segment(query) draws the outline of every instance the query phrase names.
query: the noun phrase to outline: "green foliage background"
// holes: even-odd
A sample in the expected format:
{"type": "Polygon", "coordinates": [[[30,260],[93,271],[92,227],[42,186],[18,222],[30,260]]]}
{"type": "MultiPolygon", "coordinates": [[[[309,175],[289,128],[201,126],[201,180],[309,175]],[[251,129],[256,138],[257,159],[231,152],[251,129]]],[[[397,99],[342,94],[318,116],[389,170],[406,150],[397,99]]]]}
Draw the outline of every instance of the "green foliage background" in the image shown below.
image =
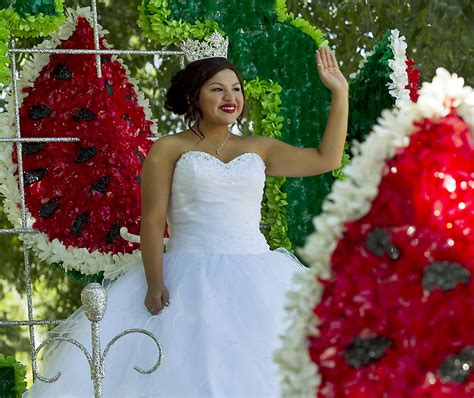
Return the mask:
{"type": "MultiPolygon", "coordinates": [[[[430,81],[435,72],[436,67],[441,66],[464,77],[467,83],[472,86],[474,82],[472,69],[473,49],[472,43],[474,12],[474,3],[468,0],[432,1],[425,0],[393,1],[359,0],[341,2],[340,1],[288,1],[288,9],[297,15],[301,16],[326,33],[331,46],[335,47],[342,70],[346,76],[355,71],[364,53],[372,48],[375,40],[379,40],[387,29],[398,28],[408,42],[408,53],[417,63],[422,72],[422,81],[430,81]]],[[[61,271],[39,261],[33,257],[32,264],[35,316],[39,318],[61,319],[66,317],[79,306],[80,291],[84,284],[66,277],[61,271]]],[[[150,100],[152,109],[158,124],[158,131],[167,133],[181,128],[180,121],[163,112],[162,106],[164,91],[173,75],[179,68],[179,62],[175,57],[153,58],[143,56],[123,57],[132,74],[139,82],[141,89],[150,100]]],[[[17,320],[26,319],[25,281],[22,245],[16,235],[0,235],[0,320],[17,320]]],[[[148,49],[153,48],[142,35],[137,25],[139,0],[103,0],[98,4],[99,22],[111,32],[106,39],[116,48],[148,49]]],[[[0,327],[0,353],[7,355],[17,353],[17,358],[27,363],[29,350],[28,329],[24,327],[0,327]]],[[[64,0],[65,7],[90,6],[90,0],[64,0]]],[[[22,39],[17,43],[18,47],[31,46],[40,40],[22,39]]],[[[11,228],[2,211],[0,204],[0,228],[11,228]]],[[[0,96],[0,112],[2,109],[2,96],[0,96]]],[[[37,328],[41,333],[46,328],[37,328]]]]}
{"type": "Polygon", "coordinates": [[[431,81],[437,67],[443,66],[449,71],[463,77],[468,85],[473,86],[474,80],[474,71],[472,64],[474,49],[472,42],[474,31],[474,2],[467,0],[394,0],[310,1],[287,0],[289,10],[299,14],[327,34],[327,37],[336,50],[336,54],[341,62],[341,69],[347,76],[356,70],[362,54],[373,46],[373,38],[381,39],[386,29],[397,28],[406,38],[408,45],[408,55],[415,60],[422,73],[422,81],[431,81]]]}

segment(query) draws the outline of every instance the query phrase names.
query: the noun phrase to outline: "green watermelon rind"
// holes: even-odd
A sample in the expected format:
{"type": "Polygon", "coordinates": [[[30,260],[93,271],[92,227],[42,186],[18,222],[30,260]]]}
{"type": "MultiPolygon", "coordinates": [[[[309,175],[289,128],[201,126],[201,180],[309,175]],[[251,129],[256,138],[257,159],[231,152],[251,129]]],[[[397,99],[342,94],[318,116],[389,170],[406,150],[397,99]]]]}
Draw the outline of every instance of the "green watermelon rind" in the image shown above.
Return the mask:
{"type": "Polygon", "coordinates": [[[375,43],[374,48],[360,63],[357,71],[349,76],[350,94],[350,115],[348,137],[361,142],[370,131],[366,126],[372,126],[379,115],[379,109],[395,105],[400,106],[405,102],[410,102],[409,91],[406,87],[408,83],[406,48],[405,36],[399,36],[399,30],[393,29],[385,32],[383,38],[375,43]],[[373,90],[373,87],[383,87],[387,87],[387,91],[373,90]],[[370,90],[370,100],[367,98],[370,90]],[[375,109],[370,104],[376,104],[375,109]]]}
{"type": "MultiPolygon", "coordinates": [[[[132,266],[141,262],[141,253],[138,248],[131,253],[102,253],[98,251],[89,251],[85,248],[67,247],[57,239],[50,240],[48,236],[42,232],[31,234],[19,235],[20,239],[24,240],[33,250],[40,260],[50,263],[62,263],[63,268],[67,271],[76,271],[85,276],[103,273],[104,278],[115,279],[132,266]]],[[[6,143],[0,146],[0,192],[4,197],[4,210],[7,217],[14,227],[19,228],[23,225],[20,207],[20,195],[16,173],[17,165],[12,162],[13,143],[6,143]]],[[[66,11],[67,19],[59,31],[37,46],[41,48],[55,48],[60,45],[60,40],[68,39],[75,30],[77,17],[83,16],[92,24],[93,18],[89,7],[70,9],[66,11]]],[[[27,94],[23,91],[24,87],[32,87],[42,68],[49,63],[49,54],[36,54],[26,62],[18,84],[20,107],[27,94]]],[[[15,135],[13,127],[15,118],[14,100],[10,92],[6,99],[7,112],[0,114],[0,137],[11,137],[15,135]]],[[[137,102],[144,110],[145,115],[148,120],[153,120],[149,106],[149,102],[138,88],[137,83],[129,74],[127,67],[121,62],[126,71],[127,77],[137,93],[137,102]]],[[[31,228],[34,223],[35,219],[26,207],[26,214],[27,226],[31,228]]],[[[104,35],[109,32],[99,26],[99,34],[104,35]]],[[[156,122],[151,130],[156,135],[156,122]]]]}

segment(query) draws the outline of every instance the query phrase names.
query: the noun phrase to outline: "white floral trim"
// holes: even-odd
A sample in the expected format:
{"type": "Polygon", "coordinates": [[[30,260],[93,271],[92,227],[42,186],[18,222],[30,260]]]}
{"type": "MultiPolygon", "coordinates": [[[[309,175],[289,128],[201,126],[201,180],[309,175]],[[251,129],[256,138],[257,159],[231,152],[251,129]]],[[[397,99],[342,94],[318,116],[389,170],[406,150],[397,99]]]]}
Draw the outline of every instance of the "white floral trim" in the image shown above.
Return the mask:
{"type": "MultiPolygon", "coordinates": [[[[117,278],[131,266],[141,261],[141,253],[138,248],[131,253],[102,253],[98,251],[89,252],[86,248],[67,247],[57,239],[50,241],[48,236],[43,233],[19,235],[20,239],[27,241],[40,259],[49,263],[62,262],[65,270],[76,270],[86,275],[94,274],[103,271],[106,278],[111,279],[117,278]]],[[[20,201],[20,195],[17,178],[13,175],[18,167],[12,162],[12,155],[13,145],[9,143],[0,144],[0,192],[5,198],[3,205],[4,210],[10,222],[16,227],[21,227],[21,211],[18,205],[20,201]]],[[[36,47],[43,48],[55,48],[59,46],[61,40],[66,40],[71,36],[75,29],[78,16],[84,16],[92,25],[93,19],[90,7],[66,10],[67,19],[59,31],[36,47]]],[[[27,94],[23,92],[23,88],[32,87],[42,68],[49,63],[50,58],[49,54],[35,54],[30,60],[26,61],[19,80],[18,89],[20,105],[27,94]]],[[[11,91],[7,97],[6,113],[0,114],[0,137],[11,137],[15,135],[13,127],[15,118],[14,100],[11,91]]],[[[136,80],[130,77],[130,73],[125,64],[121,61],[121,65],[125,68],[127,77],[134,87],[137,97],[138,104],[143,107],[145,115],[149,120],[153,121],[148,100],[138,88],[136,80]]],[[[27,225],[31,228],[35,220],[27,208],[27,225]]],[[[110,33],[99,25],[99,35],[105,35],[110,33]]],[[[153,123],[152,132],[156,135],[156,123],[153,123]]],[[[114,55],[114,59],[119,59],[114,55]]]]}
{"type": "MultiPolygon", "coordinates": [[[[394,97],[396,106],[400,107],[403,102],[410,102],[410,91],[406,88],[409,82],[408,77],[406,60],[407,62],[406,52],[407,44],[404,36],[399,37],[399,32],[396,28],[391,30],[389,48],[393,51],[394,59],[388,60],[388,65],[393,71],[390,75],[391,82],[387,82],[387,86],[389,90],[390,95],[394,97]]],[[[374,54],[374,51],[368,51],[359,63],[357,71],[348,76],[352,79],[356,79],[367,62],[370,57],[374,54]]]]}
{"type": "Polygon", "coordinates": [[[445,116],[449,111],[447,104],[451,102],[472,133],[474,133],[474,93],[471,87],[464,86],[464,79],[451,74],[443,68],[438,68],[432,83],[423,83],[417,103],[403,103],[402,107],[384,111],[364,143],[355,146],[353,160],[345,169],[346,178],[335,182],[331,191],[323,205],[323,212],[313,220],[316,231],[308,236],[305,246],[296,251],[311,265],[309,272],[295,274],[294,281],[298,286],[295,292],[288,295],[286,304],[287,314],[291,324],[282,338],[282,345],[274,357],[279,366],[282,379],[282,392],[284,397],[314,397],[321,380],[317,367],[308,355],[307,335],[318,336],[318,320],[312,312],[314,308],[320,301],[323,288],[316,278],[328,279],[330,272],[330,259],[339,239],[343,237],[345,223],[359,219],[370,211],[372,201],[377,195],[382,173],[386,160],[394,156],[398,149],[408,146],[410,135],[415,131],[414,122],[426,118],[430,119],[445,116]]]}
{"type": "Polygon", "coordinates": [[[405,36],[400,37],[398,29],[391,29],[390,42],[389,46],[394,54],[394,59],[388,60],[388,65],[393,71],[390,75],[391,83],[386,83],[389,89],[389,93],[396,99],[396,106],[400,107],[403,102],[410,102],[410,91],[406,88],[409,83],[407,69],[407,61],[406,52],[407,44],[405,40],[405,36]]]}

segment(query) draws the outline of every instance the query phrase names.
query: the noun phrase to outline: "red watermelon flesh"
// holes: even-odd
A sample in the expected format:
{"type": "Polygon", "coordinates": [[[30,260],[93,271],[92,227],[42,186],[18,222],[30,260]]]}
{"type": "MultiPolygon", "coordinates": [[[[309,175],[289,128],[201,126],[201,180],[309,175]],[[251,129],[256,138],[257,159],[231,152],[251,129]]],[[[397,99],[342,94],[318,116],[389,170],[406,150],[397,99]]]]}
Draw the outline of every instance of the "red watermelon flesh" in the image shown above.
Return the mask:
{"type": "Polygon", "coordinates": [[[415,67],[416,64],[414,60],[410,58],[407,58],[406,65],[407,65],[406,69],[408,77],[408,83],[405,88],[409,90],[410,100],[413,102],[417,102],[419,95],[419,91],[420,77],[421,73],[420,70],[415,67]]]}
{"type": "Polygon", "coordinates": [[[346,224],[346,232],[331,257],[332,275],[330,280],[322,280],[325,289],[321,302],[313,309],[320,321],[320,337],[309,337],[309,354],[323,376],[318,397],[370,398],[387,397],[474,397],[474,391],[474,246],[474,146],[471,134],[460,117],[452,113],[436,121],[425,120],[419,124],[408,146],[387,162],[377,195],[368,214],[359,220],[346,224]]]}
{"type": "MultiPolygon", "coordinates": [[[[48,235],[50,241],[57,238],[65,245],[108,253],[129,253],[137,248],[137,244],[124,241],[119,234],[120,227],[125,226],[131,233],[138,234],[141,214],[140,179],[142,163],[152,144],[151,120],[147,120],[143,107],[138,104],[135,88],[128,80],[125,69],[118,60],[112,60],[110,55],[102,55],[102,77],[97,79],[95,55],[74,55],[52,54],[48,64],[43,67],[33,86],[23,89],[27,93],[20,110],[22,137],[79,137],[81,142],[67,143],[30,143],[23,145],[26,205],[36,220],[32,227],[48,235]]],[[[61,42],[59,48],[94,49],[93,30],[86,18],[78,17],[76,28],[70,38],[61,42]]],[[[100,49],[106,49],[104,38],[100,37],[100,49]]],[[[17,162],[15,150],[12,161],[17,162]]]]}

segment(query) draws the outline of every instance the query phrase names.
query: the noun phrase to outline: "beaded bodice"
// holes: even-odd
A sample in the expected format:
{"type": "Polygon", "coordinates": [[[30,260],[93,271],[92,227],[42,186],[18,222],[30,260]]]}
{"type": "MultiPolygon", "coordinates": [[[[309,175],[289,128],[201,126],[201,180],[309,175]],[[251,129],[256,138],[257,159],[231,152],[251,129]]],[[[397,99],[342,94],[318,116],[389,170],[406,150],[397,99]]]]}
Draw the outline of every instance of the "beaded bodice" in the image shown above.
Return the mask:
{"type": "Polygon", "coordinates": [[[200,253],[226,253],[230,254],[249,253],[260,253],[270,250],[259,228],[261,216],[260,210],[265,180],[265,165],[261,157],[255,153],[245,153],[226,163],[207,153],[199,151],[190,151],[184,153],[176,163],[173,177],[168,214],[168,221],[170,236],[167,246],[167,251],[182,251],[200,253]]]}

